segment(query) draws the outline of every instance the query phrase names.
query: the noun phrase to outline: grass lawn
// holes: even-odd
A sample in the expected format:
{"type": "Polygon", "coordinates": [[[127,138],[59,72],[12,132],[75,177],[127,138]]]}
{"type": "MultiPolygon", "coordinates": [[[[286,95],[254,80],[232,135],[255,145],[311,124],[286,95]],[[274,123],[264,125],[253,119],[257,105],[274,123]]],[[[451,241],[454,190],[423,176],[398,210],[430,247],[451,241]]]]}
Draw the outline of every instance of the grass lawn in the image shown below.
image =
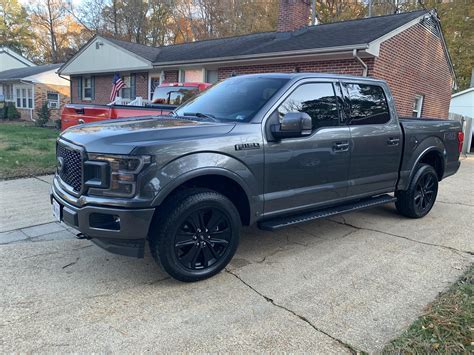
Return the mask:
{"type": "Polygon", "coordinates": [[[36,127],[30,123],[24,122],[0,122],[0,179],[29,176],[49,173],[53,173],[55,166],[55,141],[59,133],[56,129],[36,127]]]}
{"type": "Polygon", "coordinates": [[[463,276],[460,280],[444,293],[439,295],[437,299],[430,305],[426,309],[425,314],[412,324],[409,329],[398,338],[391,342],[383,351],[384,354],[431,354],[435,353],[450,354],[474,354],[474,264],[471,267],[463,276]]]}

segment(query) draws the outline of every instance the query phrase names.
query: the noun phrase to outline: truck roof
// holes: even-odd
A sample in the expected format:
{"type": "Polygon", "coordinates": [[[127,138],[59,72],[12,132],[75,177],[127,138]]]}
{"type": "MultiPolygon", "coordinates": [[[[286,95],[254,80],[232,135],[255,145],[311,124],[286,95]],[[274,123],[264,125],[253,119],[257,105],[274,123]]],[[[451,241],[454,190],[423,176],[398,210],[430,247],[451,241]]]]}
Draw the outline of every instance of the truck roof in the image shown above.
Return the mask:
{"type": "Polygon", "coordinates": [[[282,78],[286,78],[291,80],[295,79],[314,78],[334,79],[343,80],[354,80],[371,82],[378,83],[385,83],[384,80],[367,77],[348,75],[332,74],[328,73],[304,72],[300,72],[298,73],[273,73],[251,74],[240,75],[237,77],[259,77],[282,78]]]}

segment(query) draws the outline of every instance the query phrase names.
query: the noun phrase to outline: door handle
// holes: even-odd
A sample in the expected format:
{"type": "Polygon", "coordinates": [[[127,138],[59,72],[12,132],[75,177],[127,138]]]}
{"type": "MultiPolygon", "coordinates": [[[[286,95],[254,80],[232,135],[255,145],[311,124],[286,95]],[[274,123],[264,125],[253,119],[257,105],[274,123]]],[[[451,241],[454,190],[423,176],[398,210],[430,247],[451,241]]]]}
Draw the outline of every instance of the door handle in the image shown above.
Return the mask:
{"type": "Polygon", "coordinates": [[[391,137],[387,140],[387,144],[392,146],[396,146],[399,145],[400,139],[398,138],[391,137]]]}
{"type": "Polygon", "coordinates": [[[345,141],[346,142],[335,142],[333,145],[333,151],[338,152],[344,152],[349,150],[349,142],[345,141]]]}
{"type": "Polygon", "coordinates": [[[78,119],[78,123],[80,124],[84,124],[86,122],[82,119],[78,119]]]}

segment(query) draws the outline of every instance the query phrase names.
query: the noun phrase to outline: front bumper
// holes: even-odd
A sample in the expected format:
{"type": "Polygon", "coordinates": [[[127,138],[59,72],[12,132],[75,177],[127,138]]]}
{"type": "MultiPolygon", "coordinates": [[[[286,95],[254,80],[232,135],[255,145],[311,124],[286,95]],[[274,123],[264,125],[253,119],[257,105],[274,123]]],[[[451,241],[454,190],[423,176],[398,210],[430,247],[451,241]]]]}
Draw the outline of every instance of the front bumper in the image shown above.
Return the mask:
{"type": "MultiPolygon", "coordinates": [[[[82,233],[85,237],[104,249],[116,254],[138,257],[143,257],[145,244],[150,226],[155,210],[154,208],[129,209],[123,208],[87,205],[79,207],[71,204],[60,196],[53,185],[51,192],[51,203],[53,203],[53,198],[60,206],[60,221],[70,226],[82,233]]],[[[63,191],[60,195],[64,195],[63,191]]]]}

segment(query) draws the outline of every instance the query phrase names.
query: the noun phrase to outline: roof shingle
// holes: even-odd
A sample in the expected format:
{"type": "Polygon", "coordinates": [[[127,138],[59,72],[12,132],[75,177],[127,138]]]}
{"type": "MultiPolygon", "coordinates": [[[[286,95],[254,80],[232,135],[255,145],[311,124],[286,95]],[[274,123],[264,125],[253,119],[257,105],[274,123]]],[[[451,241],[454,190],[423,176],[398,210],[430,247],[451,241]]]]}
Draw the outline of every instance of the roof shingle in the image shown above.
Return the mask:
{"type": "Polygon", "coordinates": [[[12,69],[0,72],[0,81],[15,80],[20,80],[27,77],[45,72],[59,68],[63,64],[47,64],[47,65],[19,68],[12,69]]]}
{"type": "Polygon", "coordinates": [[[270,32],[256,33],[247,35],[206,40],[160,47],[153,47],[107,38],[111,42],[150,61],[155,64],[177,61],[192,60],[215,59],[246,55],[284,52],[309,49],[317,49],[365,44],[370,42],[427,13],[427,9],[412,12],[331,23],[311,26],[292,32],[270,32]]]}

